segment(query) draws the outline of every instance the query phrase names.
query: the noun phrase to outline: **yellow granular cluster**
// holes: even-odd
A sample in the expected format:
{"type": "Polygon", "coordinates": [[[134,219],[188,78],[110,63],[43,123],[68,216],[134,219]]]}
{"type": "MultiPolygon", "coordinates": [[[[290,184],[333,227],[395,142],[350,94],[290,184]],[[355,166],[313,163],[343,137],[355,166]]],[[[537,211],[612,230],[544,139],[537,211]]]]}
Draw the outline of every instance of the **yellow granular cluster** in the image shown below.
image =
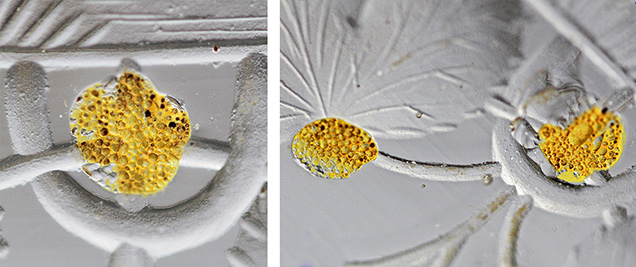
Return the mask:
{"type": "Polygon", "coordinates": [[[624,128],[618,116],[610,112],[604,112],[595,106],[581,115],[564,129],[550,124],[543,125],[539,132],[539,136],[541,140],[540,147],[547,159],[557,169],[557,178],[572,183],[580,183],[594,171],[601,170],[606,170],[612,167],[619,159],[623,149],[625,137],[624,128]]]}
{"type": "Polygon", "coordinates": [[[342,119],[332,118],[325,118],[313,122],[307,125],[296,134],[292,142],[292,152],[294,157],[313,174],[322,177],[337,179],[347,178],[358,170],[365,164],[376,159],[378,152],[377,146],[370,134],[360,128],[348,123],[342,119]]]}
{"type": "Polygon", "coordinates": [[[99,163],[102,168],[110,165],[117,176],[116,182],[107,181],[107,189],[117,193],[143,195],[153,194],[162,189],[176,174],[184,146],[190,138],[190,124],[187,111],[175,100],[170,97],[157,92],[149,81],[136,73],[125,72],[118,77],[114,90],[99,83],[83,91],[77,99],[71,110],[70,122],[71,134],[76,138],[77,146],[88,163],[99,163]]]}

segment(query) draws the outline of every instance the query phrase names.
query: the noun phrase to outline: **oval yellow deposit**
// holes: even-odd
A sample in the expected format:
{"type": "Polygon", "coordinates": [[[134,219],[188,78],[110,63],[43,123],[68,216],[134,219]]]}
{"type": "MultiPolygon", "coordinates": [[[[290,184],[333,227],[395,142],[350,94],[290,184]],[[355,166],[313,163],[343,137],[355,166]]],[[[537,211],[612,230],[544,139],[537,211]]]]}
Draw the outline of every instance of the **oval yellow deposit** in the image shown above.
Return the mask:
{"type": "Polygon", "coordinates": [[[317,176],[334,179],[339,179],[346,178],[357,171],[365,164],[377,158],[378,150],[376,143],[369,133],[362,129],[341,119],[335,118],[325,118],[310,123],[301,129],[294,137],[292,143],[292,152],[294,157],[298,163],[311,173],[317,176]]]}

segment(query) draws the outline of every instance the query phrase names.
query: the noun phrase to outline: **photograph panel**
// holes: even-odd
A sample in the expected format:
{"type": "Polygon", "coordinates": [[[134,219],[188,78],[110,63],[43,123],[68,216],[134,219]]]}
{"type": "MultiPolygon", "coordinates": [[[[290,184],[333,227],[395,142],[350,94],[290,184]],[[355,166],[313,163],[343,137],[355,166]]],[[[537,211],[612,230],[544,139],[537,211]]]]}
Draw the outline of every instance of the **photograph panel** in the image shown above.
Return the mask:
{"type": "Polygon", "coordinates": [[[632,2],[602,1],[358,1],[317,1],[281,0],[280,114],[281,222],[281,266],[596,266],[610,263],[628,267],[636,240],[631,232],[634,212],[633,133],[633,102],[636,77],[634,39],[636,6],[632,2]]]}
{"type": "Polygon", "coordinates": [[[21,266],[266,266],[267,258],[267,91],[267,1],[111,1],[36,0],[32,1],[4,1],[0,3],[0,76],[2,80],[0,114],[0,230],[0,265],[21,266]]]}

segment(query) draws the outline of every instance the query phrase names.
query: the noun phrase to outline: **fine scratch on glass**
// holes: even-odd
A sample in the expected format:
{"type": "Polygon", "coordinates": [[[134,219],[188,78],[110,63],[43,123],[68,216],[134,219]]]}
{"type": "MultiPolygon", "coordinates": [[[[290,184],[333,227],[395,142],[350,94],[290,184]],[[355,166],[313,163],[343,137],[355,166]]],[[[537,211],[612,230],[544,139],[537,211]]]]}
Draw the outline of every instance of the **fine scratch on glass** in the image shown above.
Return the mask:
{"type": "Polygon", "coordinates": [[[30,1],[5,1],[0,4],[0,71],[3,75],[3,115],[0,119],[0,189],[3,193],[1,219],[3,233],[0,237],[0,263],[41,265],[38,247],[16,229],[26,216],[33,217],[34,237],[40,229],[49,229],[39,237],[40,243],[54,235],[57,242],[80,244],[71,261],[65,250],[46,263],[121,266],[171,266],[176,261],[206,262],[224,266],[241,266],[228,251],[235,244],[245,255],[242,260],[256,266],[265,266],[266,224],[261,221],[266,214],[265,156],[266,96],[266,2],[198,1],[191,2],[34,0],[30,1]],[[43,214],[22,214],[29,200],[41,204],[43,214]],[[20,209],[11,193],[25,190],[24,205],[20,209]],[[245,238],[258,241],[245,246],[245,238]]]}
{"type": "MultiPolygon", "coordinates": [[[[518,62],[515,53],[500,54],[513,72],[500,71],[499,80],[487,75],[460,84],[472,89],[472,96],[454,91],[437,95],[426,83],[433,77],[445,82],[455,81],[441,72],[425,77],[417,74],[410,76],[408,71],[458,61],[444,52],[454,51],[452,45],[436,53],[447,60],[441,62],[418,58],[409,69],[391,74],[390,70],[398,69],[416,53],[406,52],[394,62],[389,55],[402,53],[401,40],[412,47],[426,46],[430,21],[421,20],[419,30],[407,30],[414,15],[433,6],[437,8],[429,17],[449,11],[468,17],[479,16],[468,7],[442,7],[436,4],[401,9],[408,4],[397,2],[376,10],[381,5],[371,1],[356,6],[330,2],[314,4],[284,1],[282,5],[281,44],[281,142],[285,143],[306,124],[327,117],[342,118],[369,132],[376,140],[380,149],[373,165],[398,173],[432,182],[461,182],[480,181],[486,185],[498,180],[504,182],[509,202],[503,225],[498,226],[498,255],[489,260],[502,266],[516,266],[538,261],[524,253],[530,238],[521,227],[524,222],[538,217],[589,223],[584,218],[602,218],[603,222],[593,236],[584,240],[567,242],[575,246],[561,249],[572,253],[566,259],[563,255],[544,258],[548,262],[564,263],[568,266],[629,265],[633,260],[634,241],[630,240],[634,217],[626,214],[636,205],[636,183],[632,169],[615,171],[627,158],[630,135],[630,113],[635,86],[634,22],[636,13],[633,3],[614,1],[558,1],[528,0],[506,4],[480,2],[478,10],[483,12],[490,7],[524,9],[525,16],[541,20],[554,30],[518,62]],[[492,159],[480,164],[462,165],[447,163],[430,163],[400,157],[383,151],[382,140],[420,137],[437,131],[439,125],[458,125],[471,118],[471,110],[501,118],[492,127],[492,159]],[[400,25],[389,32],[372,28],[383,21],[387,25],[400,25]],[[409,103],[423,100],[440,101],[428,107],[409,103]],[[591,70],[582,71],[582,58],[589,61],[591,70]],[[401,19],[385,19],[382,11],[401,19]],[[368,14],[373,14],[373,23],[363,20],[368,14]],[[447,108],[441,103],[452,96],[459,99],[448,99],[447,108]],[[411,131],[399,127],[401,123],[407,124],[411,131]],[[472,83],[490,83],[472,88],[472,83]],[[374,68],[394,63],[390,68],[374,68]],[[364,69],[368,59],[372,68],[364,69]],[[365,85],[374,89],[365,92],[365,85]]],[[[466,260],[462,253],[466,239],[479,235],[479,230],[487,221],[477,227],[471,224],[472,216],[462,226],[470,225],[470,230],[456,238],[457,227],[436,239],[404,247],[402,251],[389,244],[384,256],[365,259],[348,256],[346,262],[352,266],[449,266],[462,257],[462,263],[485,264],[479,260],[466,260]]],[[[501,38],[501,34],[479,30],[485,26],[474,23],[483,38],[501,38]]],[[[337,209],[328,206],[320,213],[339,221],[337,209]]],[[[521,47],[510,38],[502,42],[512,51],[521,47]]],[[[320,145],[300,139],[291,141],[291,147],[301,144],[320,145]]],[[[510,21],[527,21],[518,13],[511,16],[510,21]]],[[[514,26],[504,31],[518,37],[514,26]]],[[[451,40],[461,39],[467,33],[459,32],[451,40]]],[[[289,260],[302,260],[302,256],[288,255],[289,260]]],[[[498,209],[488,208],[492,216],[498,209]]],[[[393,231],[389,227],[375,231],[393,231]]],[[[328,189],[337,191],[335,184],[328,189]]],[[[331,158],[326,164],[337,162],[331,158]]]]}

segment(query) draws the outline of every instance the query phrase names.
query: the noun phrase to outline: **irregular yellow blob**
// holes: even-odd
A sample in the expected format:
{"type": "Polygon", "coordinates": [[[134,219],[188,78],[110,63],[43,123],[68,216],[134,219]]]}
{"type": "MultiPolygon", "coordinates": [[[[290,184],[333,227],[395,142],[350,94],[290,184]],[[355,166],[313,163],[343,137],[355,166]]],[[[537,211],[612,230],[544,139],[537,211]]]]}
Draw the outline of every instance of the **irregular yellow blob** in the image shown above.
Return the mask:
{"type": "Polygon", "coordinates": [[[572,183],[580,183],[595,171],[609,169],[617,162],[621,155],[624,145],[625,136],[624,127],[619,117],[611,112],[602,112],[598,107],[594,107],[580,115],[568,126],[564,129],[547,123],[539,130],[540,148],[548,160],[557,169],[557,177],[564,181],[572,183]]]}
{"type": "MultiPolygon", "coordinates": [[[[153,194],[165,187],[177,172],[184,145],[189,141],[191,129],[188,113],[177,101],[170,97],[157,92],[149,80],[136,73],[124,72],[118,78],[113,90],[112,84],[103,85],[98,83],[81,92],[71,110],[70,121],[70,129],[87,164],[99,166],[101,170],[106,170],[105,175],[116,176],[116,179],[106,179],[103,187],[116,193],[143,195],[153,194]]],[[[83,167],[84,171],[93,178],[94,173],[83,167]]]]}
{"type": "Polygon", "coordinates": [[[326,178],[337,179],[347,178],[358,170],[365,164],[376,159],[378,152],[377,146],[371,135],[364,130],[341,119],[333,118],[325,118],[310,123],[300,130],[294,137],[292,143],[292,152],[295,159],[310,172],[315,175],[326,178]]]}

